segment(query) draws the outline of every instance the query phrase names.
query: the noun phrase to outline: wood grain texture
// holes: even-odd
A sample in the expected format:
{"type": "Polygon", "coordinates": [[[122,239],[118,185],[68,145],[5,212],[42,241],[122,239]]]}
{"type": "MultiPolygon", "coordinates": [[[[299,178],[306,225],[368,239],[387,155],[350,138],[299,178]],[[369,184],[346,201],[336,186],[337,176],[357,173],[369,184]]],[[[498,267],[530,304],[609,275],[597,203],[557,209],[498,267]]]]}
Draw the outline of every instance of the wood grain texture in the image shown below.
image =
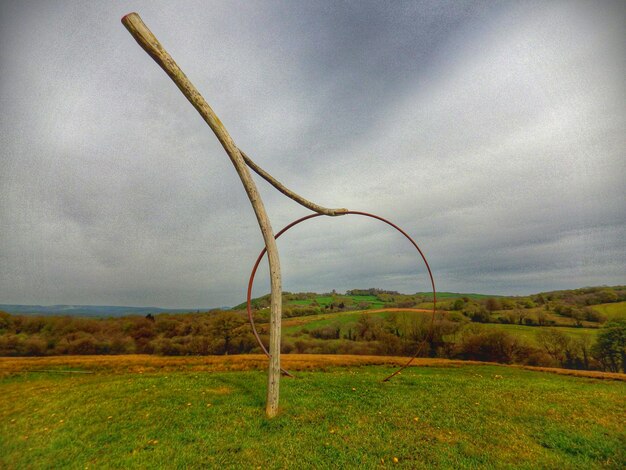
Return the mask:
{"type": "Polygon", "coordinates": [[[256,173],[277,189],[281,193],[303,206],[317,213],[330,216],[336,216],[345,215],[349,210],[345,208],[327,208],[319,205],[308,200],[286,187],[255,163],[250,157],[240,150],[240,152],[246,164],[256,173]]]}
{"type": "Polygon", "coordinates": [[[266,409],[267,417],[273,417],[278,413],[280,370],[280,346],[282,299],[281,272],[278,252],[272,228],[261,198],[240,151],[222,123],[210,106],[146,25],[137,13],[130,13],[122,18],[122,22],[127,29],[138,43],[168,75],[213,131],[231,160],[240,178],[251,203],[263,236],[268,256],[271,291],[270,361],[268,375],[268,387],[266,409]]]}

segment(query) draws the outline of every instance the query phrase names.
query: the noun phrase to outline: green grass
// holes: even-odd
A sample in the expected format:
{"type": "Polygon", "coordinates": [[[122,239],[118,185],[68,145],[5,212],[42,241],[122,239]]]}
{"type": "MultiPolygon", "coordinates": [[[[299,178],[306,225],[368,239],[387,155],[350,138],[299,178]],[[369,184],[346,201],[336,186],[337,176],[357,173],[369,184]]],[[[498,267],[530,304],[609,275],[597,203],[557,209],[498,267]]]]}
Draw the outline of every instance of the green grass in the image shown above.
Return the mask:
{"type": "MultiPolygon", "coordinates": [[[[484,327],[504,330],[512,334],[521,339],[529,341],[532,345],[538,345],[537,338],[538,334],[546,328],[540,327],[509,324],[483,324],[484,327]]],[[[594,341],[600,329],[594,328],[559,327],[546,327],[549,328],[553,328],[573,338],[578,338],[589,337],[594,341]]]]}
{"type": "MultiPolygon", "coordinates": [[[[354,329],[357,321],[362,315],[367,314],[373,317],[384,318],[392,312],[387,312],[367,313],[347,312],[325,313],[325,314],[297,317],[290,319],[283,328],[283,332],[287,338],[299,332],[304,328],[310,331],[314,329],[337,325],[341,330],[341,335],[347,334],[348,329],[354,329]],[[297,323],[291,325],[288,323],[293,322],[297,323]]],[[[506,331],[531,344],[537,346],[537,337],[544,327],[510,324],[489,323],[485,324],[477,324],[487,328],[500,329],[506,331]]],[[[596,328],[558,327],[545,327],[548,328],[555,328],[560,332],[564,333],[573,338],[590,337],[593,342],[600,330],[596,328]]],[[[409,315],[423,315],[430,316],[430,314],[425,312],[416,312],[409,315]]],[[[475,323],[468,323],[467,326],[472,325],[478,325],[475,323]]],[[[404,315],[408,313],[399,312],[404,315]]]]}
{"type": "MultiPolygon", "coordinates": [[[[443,292],[436,292],[437,299],[454,299],[466,297],[470,299],[475,299],[475,300],[491,298],[499,298],[503,296],[497,295],[478,294],[472,293],[465,293],[443,292]]],[[[432,301],[432,292],[422,292],[416,294],[425,297],[430,297],[432,301]]]]}
{"type": "Polygon", "coordinates": [[[384,308],[385,303],[381,301],[374,295],[338,295],[333,298],[332,296],[327,296],[318,295],[314,299],[290,300],[285,301],[285,305],[292,305],[309,306],[314,300],[319,305],[323,307],[330,305],[333,301],[338,302],[351,302],[357,305],[361,303],[367,303],[369,308],[375,309],[384,308]]]}
{"type": "Polygon", "coordinates": [[[338,312],[332,313],[300,317],[296,317],[292,319],[300,323],[296,325],[287,325],[281,329],[286,336],[305,328],[309,330],[334,325],[339,325],[343,334],[350,328],[353,328],[360,317],[365,314],[375,317],[384,318],[391,312],[364,313],[350,312],[338,312]]]}
{"type": "Polygon", "coordinates": [[[626,301],[623,302],[610,303],[604,304],[594,305],[590,308],[592,308],[600,313],[605,314],[608,320],[613,320],[626,319],[626,301]]]}
{"type": "Polygon", "coordinates": [[[298,372],[298,379],[283,380],[281,387],[281,416],[269,421],[263,414],[266,376],[261,372],[119,374],[69,375],[26,372],[0,380],[0,467],[8,469],[27,468],[240,468],[465,468],[619,468],[626,464],[624,422],[626,383],[567,377],[500,366],[466,366],[455,368],[433,367],[411,368],[388,384],[379,382],[391,369],[380,366],[329,369],[325,372],[298,372]]]}

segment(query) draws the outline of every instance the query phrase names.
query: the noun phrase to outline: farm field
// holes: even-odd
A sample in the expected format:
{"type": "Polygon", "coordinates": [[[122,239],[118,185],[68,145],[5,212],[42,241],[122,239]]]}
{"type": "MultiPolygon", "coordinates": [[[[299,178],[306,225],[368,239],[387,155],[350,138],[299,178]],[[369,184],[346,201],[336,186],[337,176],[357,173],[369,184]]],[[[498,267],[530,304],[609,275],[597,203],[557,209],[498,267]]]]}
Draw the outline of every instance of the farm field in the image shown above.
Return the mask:
{"type": "Polygon", "coordinates": [[[149,356],[25,358],[0,359],[0,366],[5,372],[0,381],[0,466],[4,468],[156,468],[169,467],[252,468],[621,468],[624,464],[626,375],[578,372],[582,377],[571,377],[513,367],[442,360],[422,360],[389,383],[380,380],[394,369],[390,365],[405,358],[370,358],[365,357],[285,355],[285,365],[303,368],[296,379],[284,379],[281,388],[281,415],[271,421],[264,417],[265,373],[255,369],[266,365],[262,357],[157,358],[149,356]],[[95,372],[90,374],[68,373],[69,369],[95,372]],[[619,380],[598,380],[594,376],[619,380]]]}
{"type": "MultiPolygon", "coordinates": [[[[534,345],[538,345],[537,338],[540,332],[546,328],[542,327],[507,324],[484,324],[483,326],[486,328],[503,330],[513,334],[517,337],[528,341],[534,345]]],[[[554,329],[572,338],[579,338],[588,337],[593,341],[597,335],[599,330],[598,328],[587,328],[565,327],[555,327],[554,329]]]]}
{"type": "MultiPolygon", "coordinates": [[[[429,318],[432,312],[426,309],[382,309],[380,310],[341,312],[290,318],[283,321],[283,334],[287,337],[297,336],[302,329],[311,330],[334,325],[340,328],[342,336],[350,329],[354,329],[358,320],[364,313],[373,317],[384,318],[393,313],[422,315],[429,318]]],[[[529,341],[532,345],[537,345],[537,337],[544,327],[495,323],[478,324],[482,328],[503,330],[513,334],[517,337],[529,341]]],[[[600,330],[597,328],[588,328],[566,327],[558,326],[557,330],[573,338],[589,337],[593,341],[600,330]]],[[[468,323],[466,327],[472,326],[476,327],[476,323],[468,323]]]]}
{"type": "Polygon", "coordinates": [[[626,319],[626,300],[625,302],[621,302],[602,304],[594,305],[590,308],[592,308],[600,313],[604,314],[608,320],[613,320],[626,319]]]}
{"type": "MultiPolygon", "coordinates": [[[[349,305],[360,306],[357,310],[370,309],[380,309],[390,307],[390,300],[383,301],[376,295],[335,294],[335,295],[310,293],[306,294],[292,294],[286,293],[283,300],[283,305],[287,307],[292,306],[305,307],[313,305],[324,308],[334,303],[338,303],[343,302],[349,305]]],[[[491,298],[498,298],[501,296],[493,296],[482,294],[476,294],[472,293],[468,294],[448,292],[437,292],[438,304],[461,298],[476,300],[491,298]]],[[[403,294],[389,295],[392,298],[396,297],[400,299],[413,298],[425,299],[416,306],[420,308],[432,309],[432,292],[420,292],[410,295],[403,294]]],[[[269,294],[251,301],[253,305],[260,301],[262,305],[269,305],[269,294]]],[[[242,310],[246,308],[246,302],[234,306],[233,310],[242,310]]]]}
{"type": "Polygon", "coordinates": [[[283,333],[290,334],[299,331],[302,327],[313,328],[319,328],[334,325],[340,326],[343,334],[349,328],[353,328],[357,321],[363,314],[367,314],[373,317],[384,318],[394,312],[408,312],[428,316],[432,314],[432,310],[422,309],[381,309],[377,310],[349,311],[306,316],[300,317],[295,317],[283,320],[283,333]]]}

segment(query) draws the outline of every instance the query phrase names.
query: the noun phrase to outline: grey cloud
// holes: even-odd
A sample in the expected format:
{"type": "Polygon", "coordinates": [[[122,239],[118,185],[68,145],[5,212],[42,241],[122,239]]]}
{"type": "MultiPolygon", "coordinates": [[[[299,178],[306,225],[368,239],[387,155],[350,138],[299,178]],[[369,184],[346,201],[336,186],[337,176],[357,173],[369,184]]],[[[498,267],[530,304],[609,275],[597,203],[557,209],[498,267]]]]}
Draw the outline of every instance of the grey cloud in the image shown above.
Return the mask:
{"type": "MultiPolygon", "coordinates": [[[[93,303],[195,307],[238,303],[242,299],[249,269],[263,244],[252,211],[230,162],[210,131],[169,80],[134,42],[118,21],[122,15],[135,8],[207,98],[242,148],[284,183],[320,204],[372,211],[401,224],[425,250],[442,290],[519,293],[588,284],[623,283],[625,228],[624,91],[623,4],[617,3],[381,2],[271,2],[261,5],[248,2],[143,2],[95,3],[89,2],[3,2],[0,33],[0,114],[1,164],[0,298],[7,303],[93,303]]],[[[428,290],[423,267],[404,241],[379,223],[354,217],[313,221],[288,233],[280,243],[287,290],[324,290],[374,286],[404,291],[428,290]]],[[[306,212],[258,181],[275,229],[306,212]]],[[[257,292],[268,290],[265,271],[259,272],[257,292]]]]}

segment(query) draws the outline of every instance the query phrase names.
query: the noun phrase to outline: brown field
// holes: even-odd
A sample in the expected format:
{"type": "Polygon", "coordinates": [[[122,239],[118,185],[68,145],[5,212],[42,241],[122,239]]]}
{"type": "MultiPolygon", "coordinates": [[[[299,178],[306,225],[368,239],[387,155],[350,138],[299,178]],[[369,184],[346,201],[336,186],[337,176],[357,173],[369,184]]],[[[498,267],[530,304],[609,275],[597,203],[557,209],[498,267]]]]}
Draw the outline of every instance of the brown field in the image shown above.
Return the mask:
{"type": "MultiPolygon", "coordinates": [[[[182,357],[143,355],[121,355],[29,357],[0,357],[0,377],[22,372],[83,373],[111,372],[116,373],[146,373],[162,371],[227,371],[260,370],[266,369],[268,362],[265,355],[249,355],[215,356],[188,356],[182,357]]],[[[404,365],[410,358],[393,356],[322,355],[308,354],[284,354],[281,359],[283,368],[291,371],[312,370],[323,370],[328,367],[380,365],[399,366],[404,365]]],[[[626,381],[626,374],[540,367],[506,365],[474,361],[465,361],[434,358],[416,358],[410,367],[461,367],[465,365],[498,365],[504,367],[514,367],[537,371],[588,378],[626,381]]]]}

